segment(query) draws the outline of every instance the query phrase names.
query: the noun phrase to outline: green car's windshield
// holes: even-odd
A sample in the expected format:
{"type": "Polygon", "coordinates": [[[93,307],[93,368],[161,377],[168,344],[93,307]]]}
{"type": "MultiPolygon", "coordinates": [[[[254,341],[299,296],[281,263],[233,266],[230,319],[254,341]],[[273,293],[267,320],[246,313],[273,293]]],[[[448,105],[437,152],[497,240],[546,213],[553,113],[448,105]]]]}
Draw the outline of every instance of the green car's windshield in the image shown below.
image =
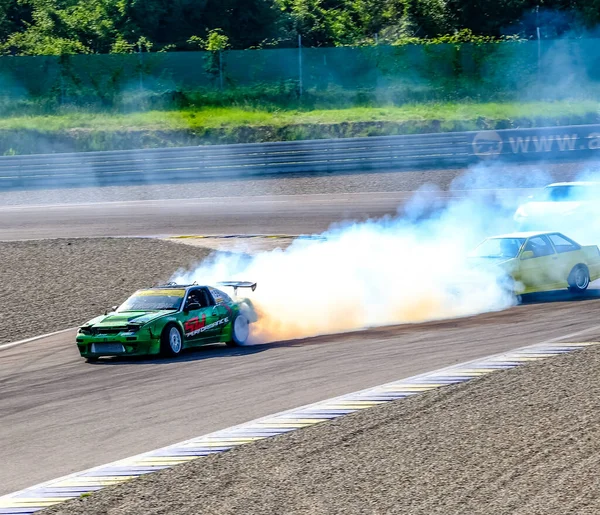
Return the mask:
{"type": "Polygon", "coordinates": [[[117,310],[117,312],[132,311],[148,311],[171,310],[179,310],[185,294],[185,289],[150,289],[148,290],[141,290],[135,293],[124,302],[117,310]]]}
{"type": "Polygon", "coordinates": [[[525,243],[525,238],[490,238],[481,243],[470,255],[473,257],[488,258],[516,258],[521,247],[525,243]]]}

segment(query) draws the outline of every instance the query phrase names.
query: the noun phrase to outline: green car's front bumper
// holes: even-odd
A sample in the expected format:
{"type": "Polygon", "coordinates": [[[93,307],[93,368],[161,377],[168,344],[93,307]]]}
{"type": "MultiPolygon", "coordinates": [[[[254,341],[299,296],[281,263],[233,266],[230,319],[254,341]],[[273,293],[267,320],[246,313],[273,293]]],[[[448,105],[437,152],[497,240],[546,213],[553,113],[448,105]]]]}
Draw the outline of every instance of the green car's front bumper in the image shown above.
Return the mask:
{"type": "Polygon", "coordinates": [[[93,358],[113,356],[140,356],[160,353],[160,339],[157,337],[152,337],[148,331],[140,331],[136,333],[124,331],[116,334],[86,334],[81,332],[77,333],[76,342],[81,356],[85,358],[93,358]]]}

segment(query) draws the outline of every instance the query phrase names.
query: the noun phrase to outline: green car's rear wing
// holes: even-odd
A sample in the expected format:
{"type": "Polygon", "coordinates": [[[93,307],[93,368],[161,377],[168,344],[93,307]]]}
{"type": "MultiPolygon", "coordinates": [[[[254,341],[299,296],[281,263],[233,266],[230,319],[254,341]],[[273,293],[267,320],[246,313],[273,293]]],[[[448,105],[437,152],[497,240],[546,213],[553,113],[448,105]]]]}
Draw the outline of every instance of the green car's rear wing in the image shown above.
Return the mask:
{"type": "Polygon", "coordinates": [[[253,291],[257,288],[257,283],[246,281],[225,281],[217,283],[222,286],[234,287],[234,294],[238,295],[237,294],[237,288],[249,288],[253,291]]]}

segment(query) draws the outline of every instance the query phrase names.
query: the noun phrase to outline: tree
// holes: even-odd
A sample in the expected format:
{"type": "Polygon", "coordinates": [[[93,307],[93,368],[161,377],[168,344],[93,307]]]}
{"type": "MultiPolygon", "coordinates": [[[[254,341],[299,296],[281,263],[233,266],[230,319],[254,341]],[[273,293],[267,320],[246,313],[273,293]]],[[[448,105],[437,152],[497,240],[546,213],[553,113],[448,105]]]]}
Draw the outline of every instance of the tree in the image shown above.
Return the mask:
{"type": "Polygon", "coordinates": [[[23,20],[23,30],[12,33],[5,39],[4,49],[26,55],[57,55],[77,53],[108,52],[117,36],[118,9],[115,0],[22,0],[22,5],[28,8],[30,13],[30,21],[23,20]]]}
{"type": "Polygon", "coordinates": [[[126,29],[124,33],[125,38],[130,40],[133,35],[143,35],[156,44],[157,49],[169,44],[175,44],[177,49],[191,49],[194,45],[188,42],[192,36],[206,37],[211,30],[219,27],[228,38],[233,48],[245,48],[259,44],[265,39],[275,37],[275,23],[279,14],[271,0],[125,0],[126,29]]]}
{"type": "Polygon", "coordinates": [[[291,35],[302,34],[303,41],[309,46],[348,45],[359,44],[373,41],[374,35],[392,27],[398,27],[404,24],[409,14],[409,0],[348,0],[344,2],[333,0],[277,0],[281,10],[286,14],[286,30],[291,40],[291,35]]]}

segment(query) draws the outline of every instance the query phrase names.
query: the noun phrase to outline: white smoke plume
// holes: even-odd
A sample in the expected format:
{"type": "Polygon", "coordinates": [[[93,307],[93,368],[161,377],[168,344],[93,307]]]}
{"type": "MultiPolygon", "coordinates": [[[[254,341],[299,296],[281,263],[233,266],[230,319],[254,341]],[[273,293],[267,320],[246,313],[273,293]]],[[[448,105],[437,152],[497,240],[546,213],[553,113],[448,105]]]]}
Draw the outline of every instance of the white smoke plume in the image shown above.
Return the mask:
{"type": "MultiPolygon", "coordinates": [[[[540,164],[526,170],[516,171],[500,164],[473,167],[451,184],[449,192],[464,192],[460,198],[442,200],[445,195],[436,185],[425,185],[393,216],[357,223],[349,221],[334,225],[326,232],[315,238],[297,239],[290,247],[249,256],[244,254],[214,255],[192,271],[180,271],[171,279],[177,282],[213,284],[225,280],[247,280],[259,283],[256,291],[248,295],[259,312],[259,321],[252,326],[254,343],[297,338],[355,330],[377,326],[410,323],[459,317],[504,309],[515,304],[517,300],[501,286],[505,278],[499,270],[475,267],[467,256],[474,247],[487,237],[522,229],[514,218],[516,208],[534,191],[538,196],[544,186],[557,180],[540,164]]],[[[600,244],[600,190],[595,190],[595,199],[584,212],[585,220],[575,216],[542,217],[535,230],[559,230],[582,244],[600,244]]],[[[600,181],[600,172],[583,163],[579,172],[569,174],[571,180],[600,181]]]]}
{"type": "Polygon", "coordinates": [[[452,203],[432,217],[419,221],[400,216],[364,222],[339,224],[315,239],[299,239],[286,249],[260,253],[252,257],[237,255],[215,256],[190,272],[179,271],[171,280],[181,283],[215,284],[223,280],[250,280],[259,283],[256,291],[247,295],[259,311],[259,321],[252,326],[254,343],[342,332],[383,325],[410,323],[464,316],[506,308],[514,304],[516,300],[500,286],[500,271],[483,270],[470,265],[466,257],[469,251],[487,235],[486,227],[494,217],[494,208],[474,199],[462,199],[452,203]]]}

